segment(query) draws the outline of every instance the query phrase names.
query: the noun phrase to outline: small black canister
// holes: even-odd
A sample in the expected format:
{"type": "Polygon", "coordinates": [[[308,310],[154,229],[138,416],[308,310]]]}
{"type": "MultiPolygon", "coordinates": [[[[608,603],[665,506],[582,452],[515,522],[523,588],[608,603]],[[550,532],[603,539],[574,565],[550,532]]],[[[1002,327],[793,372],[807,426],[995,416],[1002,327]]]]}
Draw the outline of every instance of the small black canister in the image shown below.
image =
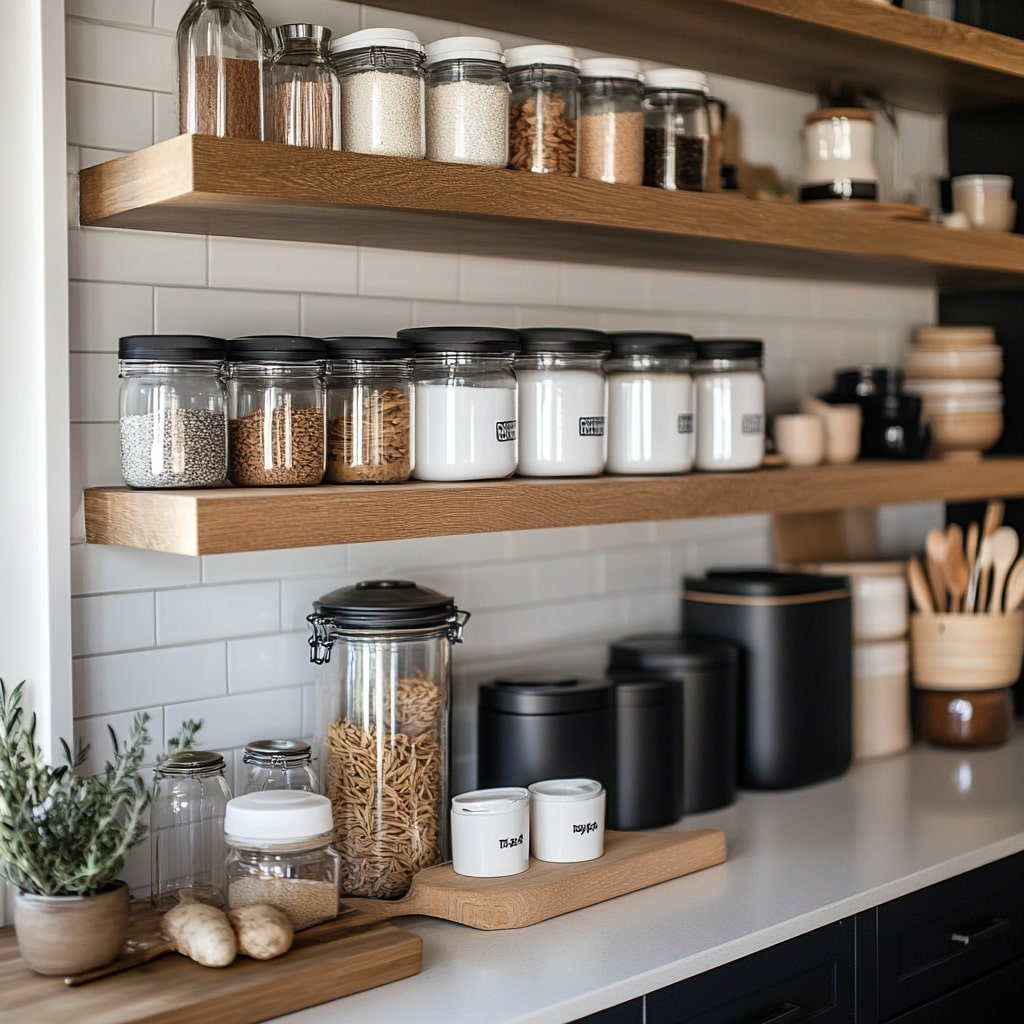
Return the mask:
{"type": "MultiPolygon", "coordinates": [[[[667,680],[682,691],[682,723],[676,738],[681,751],[682,797],[680,814],[706,811],[728,805],[735,799],[738,689],[738,650],[733,644],[692,635],[675,633],[652,633],[625,637],[610,645],[607,675],[618,684],[643,680],[667,680]]],[[[643,748],[623,746],[619,752],[620,759],[643,756],[643,748]]]]}
{"type": "Polygon", "coordinates": [[[606,680],[553,679],[549,678],[500,680],[480,686],[478,697],[478,787],[485,788],[516,786],[525,787],[537,781],[581,776],[602,782],[608,795],[608,807],[614,806],[615,770],[615,722],[612,684],[606,680]]]}
{"type": "Polygon", "coordinates": [[[732,642],[741,648],[738,783],[744,789],[773,789],[799,787],[839,776],[849,768],[852,754],[852,617],[849,584],[845,577],[779,572],[764,568],[710,572],[702,579],[684,580],[683,623],[686,630],[732,642]]]}

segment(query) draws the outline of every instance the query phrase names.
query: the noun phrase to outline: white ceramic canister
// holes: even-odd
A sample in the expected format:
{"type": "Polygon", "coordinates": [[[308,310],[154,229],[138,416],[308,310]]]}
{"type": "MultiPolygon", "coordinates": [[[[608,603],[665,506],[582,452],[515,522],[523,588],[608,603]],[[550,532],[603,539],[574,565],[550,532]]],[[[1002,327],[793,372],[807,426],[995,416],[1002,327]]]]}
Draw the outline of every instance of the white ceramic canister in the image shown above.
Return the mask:
{"type": "Polygon", "coordinates": [[[420,480],[451,481],[506,478],[514,474],[518,463],[517,388],[513,360],[520,347],[518,333],[509,329],[455,326],[404,329],[397,335],[414,343],[414,380],[413,477],[420,480]]]}
{"type": "Polygon", "coordinates": [[[855,641],[859,643],[894,639],[906,636],[909,628],[906,562],[901,560],[882,561],[815,563],[801,566],[802,570],[832,576],[847,576],[851,585],[853,632],[855,641]]]}
{"type": "Polygon", "coordinates": [[[853,756],[857,759],[877,757],[901,752],[909,748],[912,740],[910,720],[909,645],[905,639],[872,643],[856,643],[853,648],[853,688],[852,692],[853,756]]]}
{"type": "Polygon", "coordinates": [[[529,865],[530,833],[529,793],[525,788],[509,787],[471,791],[454,797],[451,803],[451,833],[454,870],[457,874],[474,877],[500,877],[514,875],[525,871],[529,865]]]}
{"type": "Polygon", "coordinates": [[[608,353],[608,341],[600,331],[565,328],[532,328],[519,331],[522,347],[515,363],[518,391],[519,450],[518,474],[529,476],[580,476],[601,474],[605,467],[607,447],[606,429],[606,389],[603,362],[608,353]]]}
{"type": "Polygon", "coordinates": [[[805,159],[799,195],[800,201],[835,200],[876,200],[878,196],[878,172],[875,161],[875,127],[873,111],[858,107],[835,107],[811,112],[805,117],[804,138],[805,159]]]}
{"type": "Polygon", "coordinates": [[[538,860],[548,862],[581,862],[597,859],[603,855],[604,847],[606,793],[600,782],[583,777],[540,781],[529,785],[531,853],[538,860]]]}
{"type": "Polygon", "coordinates": [[[608,455],[606,472],[620,474],[683,473],[692,467],[694,456],[694,388],[690,368],[695,351],[692,337],[685,334],[654,332],[617,332],[610,335],[611,355],[605,365],[608,394],[608,455]]]}
{"type": "Polygon", "coordinates": [[[763,341],[751,339],[717,339],[696,341],[697,359],[693,366],[696,395],[696,440],[695,469],[709,471],[727,471],[753,469],[761,465],[764,454],[765,424],[765,387],[762,369],[763,341]]]}

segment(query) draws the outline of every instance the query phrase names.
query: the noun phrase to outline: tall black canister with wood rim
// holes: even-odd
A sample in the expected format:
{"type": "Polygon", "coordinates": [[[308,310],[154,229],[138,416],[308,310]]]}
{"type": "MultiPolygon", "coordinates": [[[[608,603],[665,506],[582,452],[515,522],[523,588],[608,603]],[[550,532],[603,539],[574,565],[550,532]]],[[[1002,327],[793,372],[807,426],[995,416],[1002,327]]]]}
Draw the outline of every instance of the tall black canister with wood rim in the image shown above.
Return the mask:
{"type": "Polygon", "coordinates": [[[847,578],[780,572],[768,569],[711,570],[704,578],[685,578],[683,592],[683,630],[729,641],[740,647],[738,781],[742,789],[777,789],[797,787],[836,777],[848,770],[852,755],[851,679],[852,635],[850,591],[847,578]]]}

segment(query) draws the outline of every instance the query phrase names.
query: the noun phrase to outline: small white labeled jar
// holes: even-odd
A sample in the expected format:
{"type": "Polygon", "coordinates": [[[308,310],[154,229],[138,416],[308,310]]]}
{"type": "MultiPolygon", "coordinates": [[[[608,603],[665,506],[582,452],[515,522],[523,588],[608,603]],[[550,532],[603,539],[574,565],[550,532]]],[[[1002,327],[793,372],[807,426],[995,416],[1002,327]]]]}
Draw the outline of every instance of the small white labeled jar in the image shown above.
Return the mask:
{"type": "Polygon", "coordinates": [[[761,465],[764,453],[765,421],[765,387],[762,369],[763,341],[736,338],[697,341],[697,360],[693,366],[696,394],[696,442],[695,469],[707,471],[729,471],[753,469],[761,465]]]}
{"type": "Polygon", "coordinates": [[[618,474],[658,474],[683,473],[691,469],[694,458],[694,387],[690,368],[696,349],[692,337],[685,334],[653,332],[620,332],[609,335],[611,354],[605,365],[608,393],[608,454],[606,472],[618,474]]]}
{"type": "Polygon", "coordinates": [[[597,859],[603,855],[604,847],[606,794],[600,782],[584,778],[569,778],[536,782],[529,786],[531,852],[536,859],[547,862],[579,862],[597,859]]]}
{"type": "Polygon", "coordinates": [[[526,870],[529,864],[530,840],[529,792],[517,786],[473,791],[453,797],[451,809],[451,833],[454,871],[458,874],[474,877],[500,877],[518,874],[526,870]]]}
{"type": "Polygon", "coordinates": [[[506,328],[450,327],[412,328],[398,332],[401,339],[411,341],[414,349],[414,459],[413,478],[422,480],[449,481],[507,478],[515,473],[518,461],[517,424],[517,386],[512,363],[520,345],[517,332],[506,328]]]}
{"type": "Polygon", "coordinates": [[[536,328],[519,331],[522,347],[515,364],[518,387],[519,454],[518,474],[529,476],[587,476],[603,473],[606,460],[606,390],[603,362],[608,353],[608,344],[603,332],[566,328],[536,328]]]}

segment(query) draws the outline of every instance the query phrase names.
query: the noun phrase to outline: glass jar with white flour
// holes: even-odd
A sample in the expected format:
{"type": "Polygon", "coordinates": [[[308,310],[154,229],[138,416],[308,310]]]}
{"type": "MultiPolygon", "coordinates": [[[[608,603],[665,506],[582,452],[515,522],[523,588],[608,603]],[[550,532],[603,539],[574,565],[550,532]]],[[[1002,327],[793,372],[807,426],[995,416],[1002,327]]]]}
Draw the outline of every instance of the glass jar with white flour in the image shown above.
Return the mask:
{"type": "Polygon", "coordinates": [[[697,360],[693,366],[697,412],[695,469],[710,471],[727,471],[753,469],[763,462],[765,430],[765,387],[763,373],[763,341],[749,339],[697,340],[697,360]]]}

